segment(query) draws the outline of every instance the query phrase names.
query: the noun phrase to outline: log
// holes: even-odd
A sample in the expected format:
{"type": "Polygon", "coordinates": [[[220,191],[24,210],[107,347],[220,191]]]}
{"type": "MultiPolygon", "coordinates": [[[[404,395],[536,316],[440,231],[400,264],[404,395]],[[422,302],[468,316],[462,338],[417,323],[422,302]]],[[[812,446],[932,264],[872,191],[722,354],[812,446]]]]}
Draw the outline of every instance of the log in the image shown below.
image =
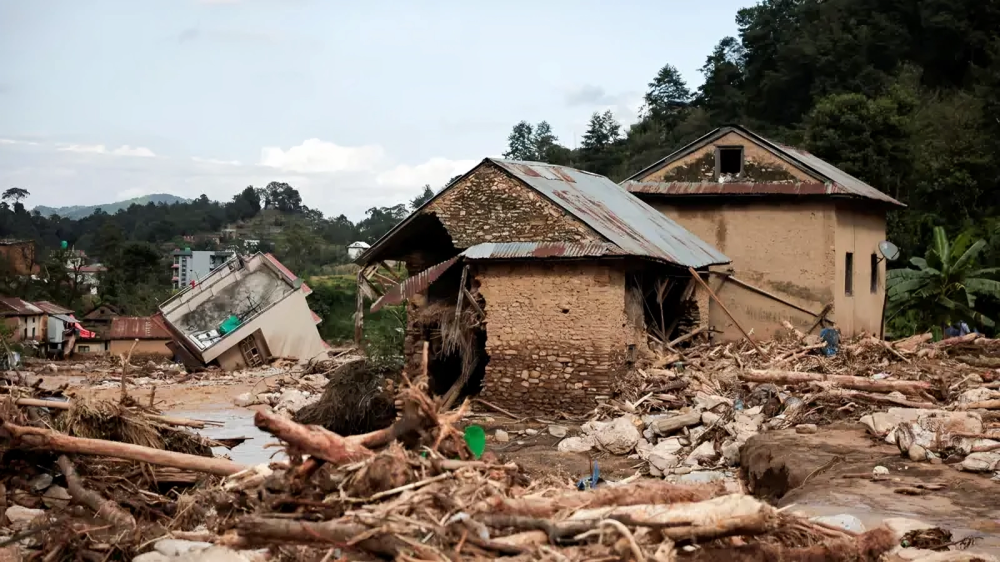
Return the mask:
{"type": "Polygon", "coordinates": [[[709,295],[719,306],[739,330],[745,338],[752,346],[762,358],[767,357],[763,351],[759,347],[756,342],[742,326],[721,300],[703,279],[693,267],[689,267],[688,269],[693,278],[706,290],[709,295]]]}
{"type": "Polygon", "coordinates": [[[255,426],[281,439],[302,453],[332,463],[335,467],[372,457],[375,453],[357,441],[348,439],[319,426],[306,426],[267,411],[258,411],[254,417],[255,426]]]}
{"type": "Polygon", "coordinates": [[[115,502],[104,498],[94,491],[85,488],[72,462],[64,455],[60,455],[56,461],[66,479],[68,492],[76,501],[88,507],[94,511],[97,517],[115,525],[132,529],[136,528],[136,522],[133,516],[124,510],[115,502]]]}
{"type": "Polygon", "coordinates": [[[155,465],[189,470],[223,476],[227,476],[239,472],[247,467],[229,460],[161,450],[143,446],[103,440],[73,437],[57,432],[40,428],[20,426],[5,421],[0,428],[5,433],[15,440],[13,447],[110,457],[149,463],[155,465]]]}
{"type": "Polygon", "coordinates": [[[957,361],[974,367],[985,368],[1000,368],[1000,358],[994,357],[986,357],[982,356],[976,357],[968,355],[963,355],[956,358],[957,361]]]}
{"type": "Polygon", "coordinates": [[[650,428],[658,435],[662,436],[666,436],[685,427],[699,425],[701,422],[701,412],[693,411],[691,412],[677,415],[669,418],[657,419],[650,424],[650,428]]]}
{"type": "MultiPolygon", "coordinates": [[[[229,546],[269,546],[273,541],[316,545],[323,541],[344,548],[351,541],[364,534],[371,534],[372,529],[362,524],[338,520],[319,522],[265,518],[245,518],[237,523],[238,540],[223,541],[229,546]]],[[[405,549],[409,549],[409,545],[391,533],[376,533],[352,544],[354,548],[383,556],[394,556],[405,549]]]]}
{"type": "Polygon", "coordinates": [[[982,336],[974,332],[965,335],[944,339],[932,345],[939,348],[964,343],[972,342],[982,336]]]}
{"type": "Polygon", "coordinates": [[[988,401],[973,402],[965,404],[960,406],[961,409],[966,410],[980,409],[995,410],[1000,410],[1000,400],[986,400],[988,401]]]}
{"type": "Polygon", "coordinates": [[[879,394],[872,394],[859,391],[840,389],[831,389],[825,394],[836,396],[840,396],[854,400],[866,401],[879,404],[887,404],[896,405],[909,408],[928,409],[933,409],[938,408],[938,405],[927,402],[917,402],[879,394]]]}
{"type": "Polygon", "coordinates": [[[833,375],[793,371],[767,370],[754,370],[740,372],[738,377],[745,382],[786,384],[798,384],[812,382],[830,382],[842,387],[855,390],[889,393],[895,391],[912,394],[917,394],[934,389],[930,383],[921,381],[897,381],[881,380],[877,381],[866,378],[847,375],[833,375]]]}

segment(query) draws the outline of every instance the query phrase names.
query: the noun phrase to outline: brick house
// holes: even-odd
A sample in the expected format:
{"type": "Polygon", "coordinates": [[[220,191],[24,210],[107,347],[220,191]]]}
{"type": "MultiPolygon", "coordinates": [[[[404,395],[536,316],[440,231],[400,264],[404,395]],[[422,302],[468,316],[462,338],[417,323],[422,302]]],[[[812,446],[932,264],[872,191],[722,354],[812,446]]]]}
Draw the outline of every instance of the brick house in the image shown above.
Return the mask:
{"type": "MultiPolygon", "coordinates": [[[[740,126],[726,126],[713,131],[631,176],[621,186],[732,258],[730,266],[712,268],[710,285],[739,323],[763,339],[782,329],[785,320],[804,331],[816,326],[822,316],[834,323],[845,337],[865,332],[879,334],[881,329],[886,267],[877,245],[886,238],[886,212],[903,207],[900,202],[804,150],[774,143],[740,126]]],[[[742,336],[734,323],[715,302],[699,299],[708,312],[700,315],[701,321],[721,331],[724,339],[737,339],[742,336]]]]}
{"type": "Polygon", "coordinates": [[[46,334],[46,315],[45,311],[31,303],[17,297],[1,297],[0,302],[0,315],[10,330],[13,341],[27,341],[44,342],[46,334]]]}
{"type": "Polygon", "coordinates": [[[404,349],[409,373],[421,369],[423,341],[430,341],[432,391],[443,394],[458,380],[468,380],[464,390],[516,411],[586,412],[611,395],[631,370],[636,354],[646,347],[648,326],[658,323],[673,323],[684,291],[693,282],[688,268],[702,269],[730,261],[725,256],[603,176],[554,165],[487,158],[402,221],[360,257],[362,294],[386,276],[376,271],[387,260],[404,262],[411,276],[400,284],[389,284],[370,310],[407,301],[407,322],[404,349]],[[473,372],[466,373],[466,357],[457,358],[442,342],[450,318],[472,312],[476,347],[473,372]],[[673,278],[667,310],[656,319],[648,316],[649,294],[673,278]],[[427,320],[435,309],[442,312],[427,320]]]}

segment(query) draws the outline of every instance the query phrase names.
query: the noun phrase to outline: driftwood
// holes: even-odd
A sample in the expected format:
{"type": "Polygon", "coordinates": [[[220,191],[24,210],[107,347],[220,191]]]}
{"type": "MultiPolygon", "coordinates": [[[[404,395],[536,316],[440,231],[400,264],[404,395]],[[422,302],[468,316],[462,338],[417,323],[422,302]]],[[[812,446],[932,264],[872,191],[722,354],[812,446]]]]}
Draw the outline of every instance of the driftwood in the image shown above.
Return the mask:
{"type": "MultiPolygon", "coordinates": [[[[255,426],[273,435],[286,442],[293,448],[302,453],[339,466],[368,458],[375,454],[357,440],[348,439],[319,426],[306,426],[267,411],[258,411],[254,417],[255,426]]],[[[382,435],[384,430],[375,433],[382,435]]]]}
{"type": "Polygon", "coordinates": [[[972,342],[982,336],[974,332],[965,335],[944,339],[934,344],[934,347],[945,347],[958,344],[972,342]]]}
{"type": "Polygon", "coordinates": [[[829,382],[848,389],[887,393],[895,391],[912,394],[919,394],[934,388],[930,383],[921,381],[897,381],[881,380],[877,381],[866,378],[846,375],[833,375],[793,371],[769,370],[754,370],[740,372],[738,376],[742,381],[760,383],[795,384],[814,382],[829,382]]]}
{"type": "Polygon", "coordinates": [[[693,411],[685,414],[681,414],[667,418],[657,419],[650,424],[650,428],[657,434],[663,436],[686,427],[697,425],[701,424],[701,412],[693,411]]]}
{"type": "Polygon", "coordinates": [[[321,522],[314,522],[266,518],[245,518],[237,523],[238,536],[224,536],[220,543],[232,547],[268,546],[273,542],[284,542],[314,544],[326,542],[332,545],[344,545],[350,542],[355,548],[369,552],[386,556],[393,556],[409,548],[408,544],[389,532],[371,533],[371,529],[367,526],[349,521],[336,520],[321,522]],[[362,540],[356,540],[362,536],[367,536],[362,540]]]}
{"type": "Polygon", "coordinates": [[[245,469],[246,467],[229,460],[161,450],[143,446],[105,440],[74,437],[46,429],[14,425],[4,421],[0,429],[15,441],[14,447],[110,457],[149,463],[155,465],[189,470],[223,476],[227,476],[245,469]]]}
{"type": "MultiPolygon", "coordinates": [[[[190,419],[148,414],[143,413],[142,416],[151,421],[162,423],[167,425],[187,427],[198,429],[202,429],[208,425],[223,425],[212,422],[207,423],[203,421],[190,419]]],[[[72,402],[66,401],[49,400],[25,398],[16,399],[16,405],[27,407],[40,407],[63,410],[69,410],[72,402]]]]}
{"type": "Polygon", "coordinates": [[[66,480],[69,494],[78,502],[92,509],[97,517],[115,525],[132,529],[136,528],[136,522],[133,516],[113,501],[103,498],[96,492],[85,488],[71,461],[64,455],[60,455],[57,462],[66,480]]]}
{"type": "Polygon", "coordinates": [[[935,404],[927,402],[917,402],[880,394],[874,394],[851,390],[839,389],[829,389],[824,393],[828,395],[844,397],[853,400],[865,401],[878,404],[896,405],[902,407],[924,409],[932,409],[940,407],[935,404]]]}
{"type": "Polygon", "coordinates": [[[974,402],[968,403],[961,406],[961,409],[969,410],[978,409],[996,410],[1000,410],[1000,400],[985,400],[987,401],[974,402]]]}

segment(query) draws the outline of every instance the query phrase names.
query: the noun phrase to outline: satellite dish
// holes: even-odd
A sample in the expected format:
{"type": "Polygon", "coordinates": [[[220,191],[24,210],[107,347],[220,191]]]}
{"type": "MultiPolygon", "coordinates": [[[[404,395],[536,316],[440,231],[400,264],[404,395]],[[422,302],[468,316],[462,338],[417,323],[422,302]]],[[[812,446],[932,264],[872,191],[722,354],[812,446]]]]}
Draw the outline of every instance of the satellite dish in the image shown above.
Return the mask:
{"type": "Polygon", "coordinates": [[[885,260],[894,261],[898,259],[900,254],[899,248],[891,242],[884,240],[878,243],[878,249],[885,260]]]}

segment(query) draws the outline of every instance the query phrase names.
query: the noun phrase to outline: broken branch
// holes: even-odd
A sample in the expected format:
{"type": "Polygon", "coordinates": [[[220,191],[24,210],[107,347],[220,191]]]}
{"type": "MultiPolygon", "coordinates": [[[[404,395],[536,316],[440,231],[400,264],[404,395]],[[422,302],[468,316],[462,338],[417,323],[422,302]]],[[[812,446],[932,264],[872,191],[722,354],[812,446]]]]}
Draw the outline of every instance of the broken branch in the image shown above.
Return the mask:
{"type": "Polygon", "coordinates": [[[57,462],[66,480],[69,494],[77,501],[93,510],[97,517],[116,525],[129,528],[135,528],[136,524],[134,517],[129,513],[123,510],[118,504],[113,501],[105,499],[96,492],[85,488],[72,462],[64,455],[59,455],[57,462]]]}

